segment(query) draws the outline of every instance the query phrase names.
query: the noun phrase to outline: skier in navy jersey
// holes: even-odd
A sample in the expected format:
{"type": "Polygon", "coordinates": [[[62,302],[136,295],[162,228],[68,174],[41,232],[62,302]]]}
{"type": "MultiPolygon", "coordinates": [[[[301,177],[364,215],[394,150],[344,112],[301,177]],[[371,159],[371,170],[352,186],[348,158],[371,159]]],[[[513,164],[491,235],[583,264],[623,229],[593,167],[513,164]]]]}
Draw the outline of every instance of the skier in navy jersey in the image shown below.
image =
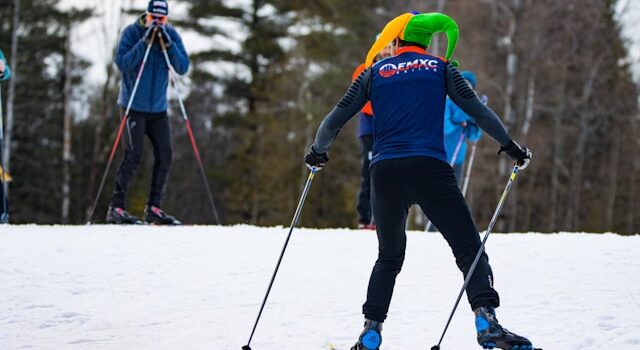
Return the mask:
{"type": "MultiPolygon", "coordinates": [[[[363,307],[365,327],[352,350],[376,350],[380,348],[382,323],[386,319],[396,279],[404,260],[406,241],[405,227],[409,206],[417,203],[440,230],[453,251],[459,269],[466,275],[481,245],[480,237],[458,186],[452,169],[447,162],[443,136],[444,111],[447,95],[461,108],[476,120],[479,126],[501,146],[500,152],[505,152],[523,168],[528,165],[532,152],[513,141],[497,115],[482,103],[470,88],[453,63],[448,61],[452,55],[458,39],[458,26],[450,17],[439,13],[419,14],[407,13],[396,18],[387,25],[367,56],[367,69],[353,82],[344,96],[319,126],[315,141],[304,160],[309,166],[322,167],[329,161],[327,151],[344,124],[370,100],[374,114],[374,141],[371,165],[372,205],[379,243],[379,254],[371,275],[366,301],[363,307]],[[444,31],[449,38],[446,59],[428,55],[426,51],[433,34],[444,31]],[[383,46],[392,41],[397,45],[396,56],[378,62],[371,67],[372,59],[383,46]]],[[[530,341],[503,328],[496,319],[495,310],[500,304],[498,294],[493,287],[493,273],[484,252],[466,289],[469,303],[476,316],[477,340],[483,347],[524,350],[533,349],[530,341]]]]}

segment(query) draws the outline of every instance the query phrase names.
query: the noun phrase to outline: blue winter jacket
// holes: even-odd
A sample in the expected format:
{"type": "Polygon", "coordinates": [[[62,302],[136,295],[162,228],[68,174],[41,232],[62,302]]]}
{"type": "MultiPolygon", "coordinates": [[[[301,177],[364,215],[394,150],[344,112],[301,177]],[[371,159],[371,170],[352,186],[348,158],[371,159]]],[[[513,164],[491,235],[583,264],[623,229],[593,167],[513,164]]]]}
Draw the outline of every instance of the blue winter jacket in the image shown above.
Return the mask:
{"type": "Polygon", "coordinates": [[[0,81],[8,80],[11,76],[11,71],[7,63],[4,55],[1,49],[0,52],[0,60],[5,64],[5,68],[4,73],[3,72],[0,76],[0,81]]]}
{"type": "MultiPolygon", "coordinates": [[[[151,113],[159,113],[167,110],[167,90],[169,79],[169,71],[157,37],[150,52],[137,92],[134,98],[131,109],[138,112],[151,113]]],[[[127,107],[147,46],[142,39],[146,31],[142,19],[138,19],[135,23],[128,26],[123,32],[117,50],[115,62],[122,74],[122,81],[118,104],[124,108],[127,107]]],[[[168,50],[170,62],[178,74],[183,75],[189,70],[189,59],[180,36],[174,28],[167,24],[167,31],[173,43],[168,50]]]]}
{"type": "Polygon", "coordinates": [[[477,142],[481,137],[482,133],[480,129],[473,118],[468,115],[463,111],[448,97],[446,101],[444,124],[445,149],[447,154],[448,161],[454,165],[458,165],[463,164],[466,156],[467,146],[466,141],[477,142]],[[465,136],[455,161],[451,161],[463,132],[465,136]],[[465,127],[461,126],[464,122],[468,125],[465,127]]]}

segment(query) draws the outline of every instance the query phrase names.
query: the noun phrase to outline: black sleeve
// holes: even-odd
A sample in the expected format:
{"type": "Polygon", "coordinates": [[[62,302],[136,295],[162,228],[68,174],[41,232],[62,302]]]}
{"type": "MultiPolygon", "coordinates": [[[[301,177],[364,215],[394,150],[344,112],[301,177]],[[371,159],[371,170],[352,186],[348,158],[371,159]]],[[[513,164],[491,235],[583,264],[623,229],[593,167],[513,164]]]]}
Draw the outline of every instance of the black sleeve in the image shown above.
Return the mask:
{"type": "Polygon", "coordinates": [[[508,144],[511,139],[506,128],[494,111],[481,102],[474,91],[470,87],[457,68],[451,64],[447,65],[446,78],[447,92],[453,102],[458,106],[466,113],[475,119],[479,126],[497,142],[502,146],[508,144]]]}
{"type": "Polygon", "coordinates": [[[345,94],[334,108],[323,120],[317,132],[314,143],[312,147],[318,153],[326,153],[341,129],[351,118],[361,110],[369,99],[369,95],[371,84],[371,68],[366,68],[352,83],[345,94]]]}

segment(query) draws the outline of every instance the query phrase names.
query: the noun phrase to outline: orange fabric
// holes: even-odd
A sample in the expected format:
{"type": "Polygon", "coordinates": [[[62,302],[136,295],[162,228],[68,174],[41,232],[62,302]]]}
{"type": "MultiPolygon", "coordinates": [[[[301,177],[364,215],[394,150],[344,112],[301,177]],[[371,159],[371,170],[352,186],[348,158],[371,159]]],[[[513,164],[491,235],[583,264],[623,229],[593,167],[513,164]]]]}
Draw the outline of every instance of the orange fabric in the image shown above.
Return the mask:
{"type": "Polygon", "coordinates": [[[162,25],[166,25],[168,21],[168,20],[167,16],[163,16],[147,14],[146,20],[147,22],[145,23],[149,24],[153,23],[155,21],[159,22],[162,25]]]}
{"type": "MultiPolygon", "coordinates": [[[[428,54],[426,50],[419,47],[413,46],[406,46],[399,48],[395,53],[395,55],[398,55],[409,52],[424,54],[428,54]]],[[[447,62],[446,58],[440,56],[434,55],[430,55],[440,59],[444,62],[447,62]]]]}
{"type": "MultiPolygon", "coordinates": [[[[352,76],[352,81],[356,81],[354,80],[366,69],[366,65],[363,63],[357,67],[354,72],[352,76]]],[[[366,103],[366,104],[361,111],[362,112],[371,117],[373,117],[373,112],[371,103],[370,101],[366,103]]]]}

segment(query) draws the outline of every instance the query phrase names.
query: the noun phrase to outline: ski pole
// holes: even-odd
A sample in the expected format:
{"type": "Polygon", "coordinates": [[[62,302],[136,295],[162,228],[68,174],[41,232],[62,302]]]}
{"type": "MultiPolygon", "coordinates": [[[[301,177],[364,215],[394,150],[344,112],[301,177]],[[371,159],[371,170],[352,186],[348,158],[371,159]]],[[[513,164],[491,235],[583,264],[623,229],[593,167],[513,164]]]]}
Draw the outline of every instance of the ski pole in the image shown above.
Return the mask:
{"type": "Polygon", "coordinates": [[[157,26],[153,32],[151,39],[150,39],[137,76],[130,98],[118,129],[117,135],[111,150],[107,165],[105,170],[96,196],[88,218],[87,224],[91,224],[93,217],[107,177],[121,138],[124,130],[125,125],[127,125],[129,114],[137,91],[154,41],[157,33],[157,26]]]}
{"type": "Polygon", "coordinates": [[[168,67],[172,84],[176,92],[179,104],[193,151],[199,167],[201,176],[204,183],[212,210],[213,215],[218,225],[221,223],[213,198],[202,160],[197,146],[190,122],[180,92],[179,86],[177,80],[177,74],[170,61],[165,43],[163,37],[160,35],[160,42],[166,63],[168,67]]]}
{"type": "Polygon", "coordinates": [[[486,242],[492,231],[506,199],[516,178],[519,169],[519,165],[515,164],[506,186],[502,194],[497,207],[494,213],[475,259],[468,272],[449,317],[439,341],[437,345],[433,346],[430,350],[440,350],[440,346],[442,342],[463,294],[467,286],[484,251],[486,242]]]}
{"type": "Polygon", "coordinates": [[[255,322],[250,336],[247,345],[243,346],[241,350],[252,350],[250,345],[265,306],[276,276],[283,258],[286,249],[291,237],[294,227],[298,224],[299,218],[314,177],[316,173],[321,169],[319,168],[309,166],[310,172],[305,185],[303,191],[290,226],[289,232],[284,244],[271,279],[255,322]]]}
{"type": "Polygon", "coordinates": [[[468,165],[466,171],[462,192],[463,196],[466,196],[466,194],[468,187],[470,179],[470,175],[474,160],[477,144],[477,142],[473,142],[472,145],[471,152],[468,165]]]}
{"type": "Polygon", "coordinates": [[[7,191],[8,187],[6,181],[6,165],[4,162],[3,152],[4,142],[3,117],[2,100],[2,90],[0,85],[0,166],[2,169],[2,176],[1,180],[3,193],[2,197],[3,209],[3,213],[0,214],[0,222],[3,221],[5,215],[8,215],[8,208],[7,191]]]}
{"type": "MultiPolygon", "coordinates": [[[[449,165],[452,166],[454,165],[455,161],[457,158],[461,149],[465,136],[464,131],[460,136],[459,140],[457,144],[452,157],[449,162],[449,165]]],[[[428,221],[425,230],[427,233],[431,229],[432,223],[429,219],[428,221]]]]}

